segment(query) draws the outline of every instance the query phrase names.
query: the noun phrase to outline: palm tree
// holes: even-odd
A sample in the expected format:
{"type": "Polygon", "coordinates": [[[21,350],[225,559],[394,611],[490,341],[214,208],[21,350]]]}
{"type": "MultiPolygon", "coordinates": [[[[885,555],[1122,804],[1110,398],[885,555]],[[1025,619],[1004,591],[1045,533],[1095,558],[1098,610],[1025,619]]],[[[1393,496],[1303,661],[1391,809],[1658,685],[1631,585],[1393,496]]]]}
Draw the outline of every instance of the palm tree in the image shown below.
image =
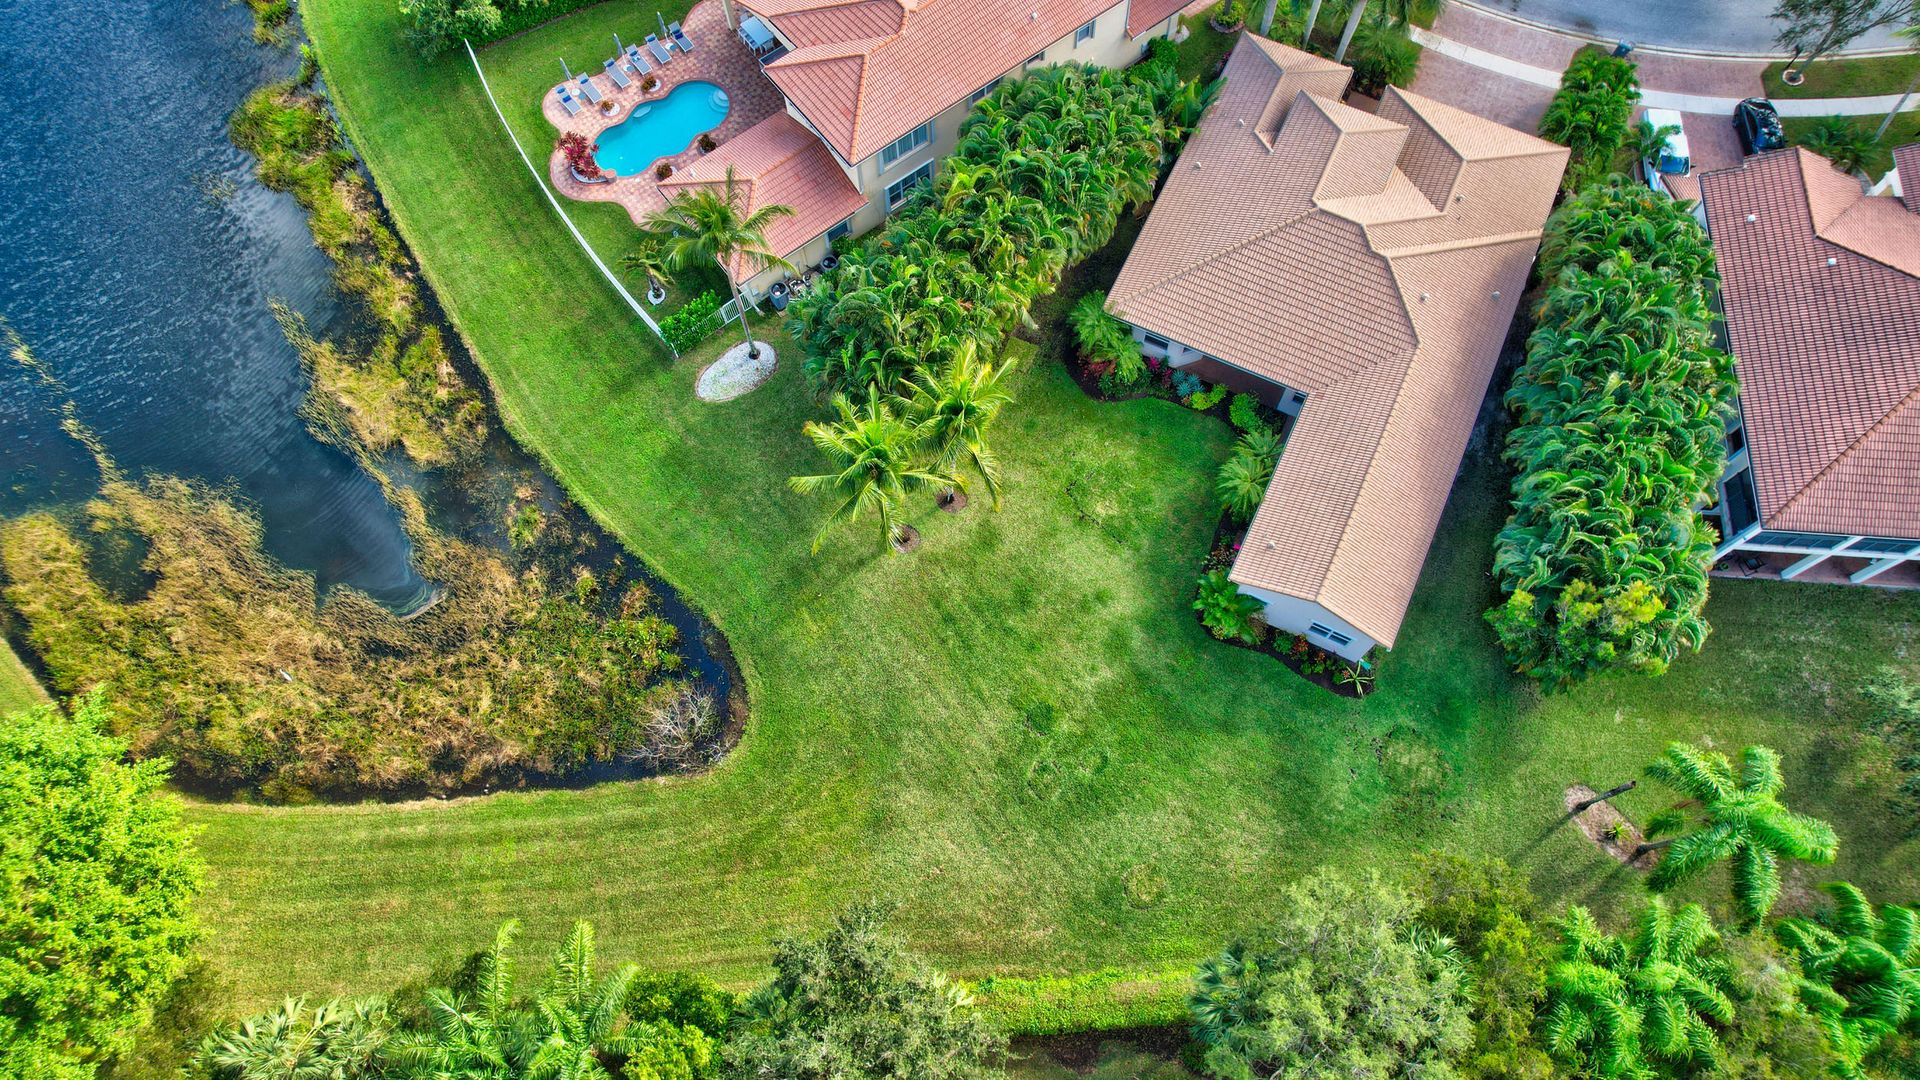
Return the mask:
{"type": "Polygon", "coordinates": [[[1681,128],[1676,125],[1656,125],[1650,120],[1642,118],[1633,130],[1630,143],[1634,160],[1640,162],[1655,161],[1664,148],[1669,137],[1680,132],[1681,128]]]}
{"type": "Polygon", "coordinates": [[[1912,909],[1889,905],[1877,913],[1861,891],[1847,882],[1826,882],[1820,886],[1834,901],[1834,910],[1817,921],[1801,918],[1786,919],[1775,930],[1778,940],[1799,963],[1797,984],[1802,1002],[1821,1025],[1841,1062],[1840,1072],[1847,1077],[1866,1077],[1861,1062],[1884,1038],[1920,1014],[1920,920],[1912,909]]]}
{"type": "Polygon", "coordinates": [[[1732,968],[1721,954],[1718,935],[1703,908],[1691,904],[1672,915],[1660,897],[1652,897],[1632,938],[1624,941],[1601,931],[1586,908],[1575,905],[1559,923],[1564,942],[1562,958],[1548,970],[1549,1000],[1542,1033],[1550,1052],[1585,1075],[1603,1078],[1652,1078],[1654,1061],[1682,1067],[1711,1062],[1719,1043],[1713,1025],[1725,1026],[1733,1021],[1732,968]]]}
{"type": "Polygon", "coordinates": [[[519,928],[517,922],[510,919],[498,929],[493,944],[479,959],[473,998],[439,987],[424,995],[431,1028],[405,1034],[390,1045],[388,1057],[408,1076],[433,1077],[459,1077],[465,1080],[516,1080],[531,1036],[525,1013],[514,1008],[514,980],[507,955],[519,928]]]}
{"type": "Polygon", "coordinates": [[[639,971],[635,965],[627,964],[597,983],[593,978],[594,938],[591,923],[580,919],[554,958],[555,973],[536,1003],[537,1047],[526,1064],[525,1075],[543,1080],[586,1080],[613,1075],[604,1063],[601,1054],[625,1057],[634,1046],[619,1032],[628,993],[639,971]]]}
{"type": "Polygon", "coordinates": [[[715,262],[727,277],[739,314],[750,357],[758,358],[759,348],[749,329],[745,304],[732,270],[737,263],[758,271],[771,268],[793,269],[790,264],[769,249],[764,231],[776,220],[794,215],[793,207],[770,203],[748,213],[732,167],[728,167],[723,190],[705,188],[677,196],[662,209],[651,214],[642,228],[660,243],[666,266],[682,271],[715,262]]]}
{"type": "Polygon", "coordinates": [[[621,259],[623,271],[633,275],[645,277],[649,295],[659,289],[662,281],[668,277],[670,271],[663,246],[658,237],[642,233],[641,242],[621,259]]]}
{"type": "Polygon", "coordinates": [[[825,474],[789,477],[790,487],[803,494],[826,493],[839,502],[815,538],[811,549],[817,552],[833,526],[853,521],[869,509],[878,516],[884,546],[895,552],[905,533],[893,518],[904,496],[930,485],[957,485],[957,480],[947,473],[922,465],[917,458],[922,435],[913,424],[895,415],[879,393],[872,392],[863,406],[857,409],[844,395],[836,395],[832,404],[840,419],[834,422],[809,421],[802,430],[829,459],[835,471],[825,474]]]}
{"type": "Polygon", "coordinates": [[[1347,18],[1333,58],[1336,63],[1342,62],[1347,51],[1366,11],[1368,0],[1349,0],[1350,5],[1347,18]]]}
{"type": "Polygon", "coordinates": [[[1010,368],[977,359],[977,345],[970,340],[959,345],[952,360],[940,372],[920,372],[912,385],[909,413],[922,438],[933,452],[935,470],[955,476],[963,458],[980,476],[997,511],[1001,504],[1000,472],[997,460],[986,442],[986,429],[1012,397],[1001,385],[1010,368]]]}
{"type": "Polygon", "coordinates": [[[1871,136],[1850,117],[1832,116],[1820,119],[1797,141],[1799,145],[1824,157],[1836,168],[1850,174],[1860,172],[1877,147],[1877,140],[1871,136]]]}
{"type": "MultiPolygon", "coordinates": [[[[1903,111],[1908,100],[1920,86],[1920,64],[1916,64],[1914,75],[1899,98],[1875,131],[1873,138],[1876,145],[1882,140],[1898,114],[1903,111]]],[[[1912,41],[1914,48],[1920,48],[1920,23],[1895,30],[1894,35],[1912,41]]]]}
{"type": "Polygon", "coordinates": [[[277,1011],[245,1021],[238,1028],[209,1035],[198,1054],[201,1065],[214,1080],[304,1080],[309,1077],[358,1076],[368,1071],[384,1046],[392,1026],[383,1003],[377,999],[349,1002],[330,1000],[307,1013],[303,1000],[288,998],[277,1011]]]}
{"type": "MultiPolygon", "coordinates": [[[[1694,830],[1676,838],[1642,846],[1640,853],[1666,847],[1664,858],[1648,877],[1648,886],[1661,893],[1695,878],[1712,864],[1728,859],[1732,866],[1732,895],[1743,926],[1754,926],[1772,909],[1781,889],[1779,860],[1785,858],[1818,864],[1832,863],[1837,853],[1837,838],[1830,824],[1787,810],[1777,799],[1784,787],[1778,754],[1763,745],[1743,749],[1738,776],[1726,756],[1675,743],[1645,770],[1649,777],[1677,790],[1700,808],[1700,818],[1694,830]]],[[[1649,827],[1649,835],[1684,825],[1684,814],[1677,808],[1649,827]]]]}

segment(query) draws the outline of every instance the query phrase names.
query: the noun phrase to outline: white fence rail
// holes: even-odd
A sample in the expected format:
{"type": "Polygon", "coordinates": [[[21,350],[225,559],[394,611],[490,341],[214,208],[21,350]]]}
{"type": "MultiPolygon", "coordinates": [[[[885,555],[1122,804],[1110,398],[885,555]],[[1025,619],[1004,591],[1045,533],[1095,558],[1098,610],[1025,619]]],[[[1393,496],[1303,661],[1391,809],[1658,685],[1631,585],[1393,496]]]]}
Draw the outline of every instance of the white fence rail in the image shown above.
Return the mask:
{"type": "Polygon", "coordinates": [[[552,208],[606,280],[633,311],[652,331],[677,359],[678,353],[666,340],[658,325],[636,299],[611,271],[587,241],[562,206],[547,182],[525,150],[509,125],[494,96],[477,56],[469,43],[463,41],[485,93],[503,128],[552,208]]]}

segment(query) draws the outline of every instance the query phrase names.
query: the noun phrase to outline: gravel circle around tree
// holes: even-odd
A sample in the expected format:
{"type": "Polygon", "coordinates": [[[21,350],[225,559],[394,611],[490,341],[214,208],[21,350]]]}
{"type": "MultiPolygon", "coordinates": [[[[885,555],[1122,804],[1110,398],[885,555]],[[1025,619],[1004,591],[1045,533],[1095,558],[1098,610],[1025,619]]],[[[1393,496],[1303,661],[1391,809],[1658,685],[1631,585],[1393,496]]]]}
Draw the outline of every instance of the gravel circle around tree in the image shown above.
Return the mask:
{"type": "Polygon", "coordinates": [[[760,351],[757,358],[749,357],[747,346],[744,342],[733,347],[701,371],[696,382],[696,395],[700,400],[710,402],[725,402],[744,396],[767,381],[777,368],[775,350],[765,342],[756,342],[760,351]]]}

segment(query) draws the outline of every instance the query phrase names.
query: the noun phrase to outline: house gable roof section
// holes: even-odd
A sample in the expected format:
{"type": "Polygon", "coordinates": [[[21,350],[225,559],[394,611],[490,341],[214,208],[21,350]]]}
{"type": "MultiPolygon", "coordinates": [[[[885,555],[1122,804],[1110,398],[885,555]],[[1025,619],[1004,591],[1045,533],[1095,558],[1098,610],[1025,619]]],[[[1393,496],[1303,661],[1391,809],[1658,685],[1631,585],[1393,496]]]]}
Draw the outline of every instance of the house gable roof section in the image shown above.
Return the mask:
{"type": "MultiPolygon", "coordinates": [[[[765,231],[769,248],[783,258],[857,211],[866,201],[820,141],[788,113],[773,114],[692,163],[659,185],[669,197],[702,187],[724,188],[729,167],[733,168],[735,183],[749,213],[769,204],[792,206],[794,214],[774,220],[765,231]]],[[[727,271],[737,283],[746,281],[763,268],[747,260],[737,260],[727,271]]]]}
{"type": "Polygon", "coordinates": [[[1568,151],[1403,91],[1389,90],[1377,115],[1351,109],[1332,98],[1347,86],[1347,70],[1249,34],[1238,44],[1226,68],[1226,89],[1177,164],[1110,295],[1109,306],[1122,319],[1309,394],[1231,573],[1236,583],[1311,600],[1385,645],[1397,635],[1526,280],[1568,151]],[[1282,87],[1294,87],[1283,110],[1272,107],[1282,87]]]}
{"type": "Polygon", "coordinates": [[[1085,23],[1120,6],[1112,0],[754,0],[752,10],[769,20],[798,47],[765,67],[765,71],[844,159],[857,164],[1085,23]]]}
{"type": "Polygon", "coordinates": [[[1704,174],[1700,185],[1721,276],[1728,333],[1741,385],[1742,409],[1761,518],[1771,529],[1920,538],[1920,310],[1920,217],[1894,198],[1867,196],[1856,181],[1810,152],[1796,148],[1750,157],[1739,167],[1704,174]]]}

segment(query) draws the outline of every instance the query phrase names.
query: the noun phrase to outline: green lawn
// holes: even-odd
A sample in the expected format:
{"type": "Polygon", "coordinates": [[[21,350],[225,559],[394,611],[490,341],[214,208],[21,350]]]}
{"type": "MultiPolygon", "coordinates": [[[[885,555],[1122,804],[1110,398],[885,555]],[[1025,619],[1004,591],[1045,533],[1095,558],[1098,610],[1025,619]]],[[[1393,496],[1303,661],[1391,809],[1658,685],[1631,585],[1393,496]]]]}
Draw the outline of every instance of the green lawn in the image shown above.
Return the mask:
{"type": "Polygon", "coordinates": [[[1768,66],[1763,74],[1763,84],[1769,97],[1782,98],[1846,97],[1899,94],[1906,90],[1920,71],[1920,51],[1885,56],[1822,59],[1804,69],[1805,78],[1800,86],[1788,86],[1779,78],[1788,65],[1783,61],[1768,66]]]}
{"type": "MultiPolygon", "coordinates": [[[[1528,869],[1546,894],[1611,906],[1634,891],[1633,879],[1558,822],[1562,787],[1576,781],[1605,786],[1634,774],[1669,738],[1771,743],[1785,753],[1797,805],[1837,820],[1847,841],[1840,871],[1867,885],[1910,894],[1917,847],[1886,812],[1887,755],[1855,737],[1864,674],[1915,648],[1920,596],[1751,582],[1717,587],[1710,646],[1658,682],[1612,682],[1549,699],[1506,674],[1478,614],[1491,600],[1486,560],[1504,500],[1496,470],[1477,456],[1455,496],[1398,648],[1380,665],[1380,691],[1361,704],[1327,695],[1262,656],[1207,639],[1186,607],[1215,516],[1208,487],[1231,438],[1222,424],[1165,402],[1090,402],[1053,361],[1034,364],[996,433],[1010,492],[1004,512],[912,510],[926,544],[907,558],[874,554],[871,535],[846,536],[809,556],[818,509],[786,490],[786,475],[818,466],[797,428],[814,414],[791,341],[772,331],[781,371],[770,385],[728,406],[694,401],[694,374],[725,342],[668,367],[553,218],[496,126],[462,56],[423,67],[403,50],[393,0],[309,0],[302,8],[353,136],[437,290],[491,378],[507,421],[593,512],[713,617],[734,644],[753,711],[742,745],[711,776],[400,806],[191,809],[210,868],[206,951],[241,1005],[260,1006],[285,993],[380,989],[482,943],[499,919],[526,920],[525,952],[545,952],[576,916],[598,922],[604,956],[703,969],[736,984],[761,975],[770,934],[818,923],[854,896],[892,895],[911,942],[963,976],[1186,966],[1269,905],[1283,884],[1316,863],[1393,867],[1415,850],[1446,848],[1501,855],[1528,869]],[[1165,886],[1151,907],[1127,902],[1128,873],[1165,886]]],[[[619,1],[488,50],[484,58],[504,87],[516,62],[553,68],[556,47],[651,26],[650,9],[619,1]]],[[[1622,804],[1645,815],[1659,796],[1642,790],[1622,804]]]]}
{"type": "Polygon", "coordinates": [[[28,671],[4,639],[0,639],[0,715],[42,703],[48,700],[44,691],[32,674],[28,671]]]}
{"type": "MultiPolygon", "coordinates": [[[[1892,151],[1900,146],[1920,139],[1920,112],[1907,112],[1901,114],[1880,141],[1865,166],[1866,175],[1876,182],[1893,167],[1892,151]]],[[[1782,117],[1782,126],[1789,143],[1797,144],[1821,122],[1820,118],[1782,117]]],[[[1884,116],[1856,116],[1847,119],[1856,126],[1870,133],[1878,128],[1884,116]]]]}

